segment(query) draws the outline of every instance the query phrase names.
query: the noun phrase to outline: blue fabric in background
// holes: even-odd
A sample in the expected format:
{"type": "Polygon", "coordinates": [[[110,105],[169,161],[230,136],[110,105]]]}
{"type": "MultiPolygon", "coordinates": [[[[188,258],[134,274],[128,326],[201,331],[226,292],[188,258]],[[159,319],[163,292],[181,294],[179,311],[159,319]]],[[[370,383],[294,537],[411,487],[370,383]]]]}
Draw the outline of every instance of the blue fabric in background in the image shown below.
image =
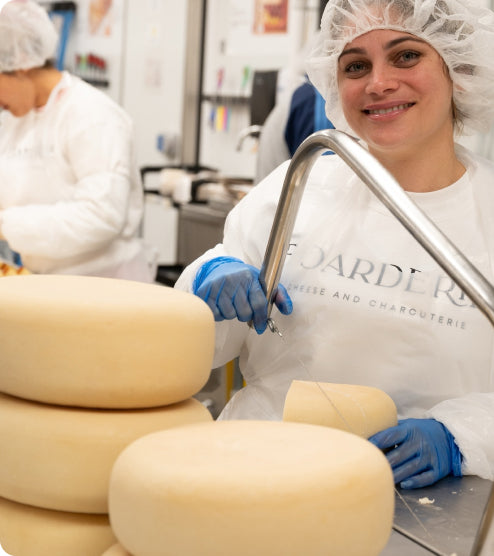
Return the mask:
{"type": "Polygon", "coordinates": [[[325,129],[334,129],[334,126],[325,114],[325,101],[315,87],[311,83],[307,82],[297,88],[292,96],[289,115],[286,126],[284,135],[291,157],[293,155],[303,140],[313,133],[325,129]]]}

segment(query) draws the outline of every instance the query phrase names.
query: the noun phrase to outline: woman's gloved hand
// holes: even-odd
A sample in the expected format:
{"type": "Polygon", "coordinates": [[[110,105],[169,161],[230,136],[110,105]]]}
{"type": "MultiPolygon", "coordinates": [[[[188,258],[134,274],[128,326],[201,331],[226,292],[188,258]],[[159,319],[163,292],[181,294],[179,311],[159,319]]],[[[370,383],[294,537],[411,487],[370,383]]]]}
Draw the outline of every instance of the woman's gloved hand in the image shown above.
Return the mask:
{"type": "Polygon", "coordinates": [[[389,428],[370,437],[369,441],[382,450],[387,451],[386,456],[392,468],[395,482],[405,489],[421,488],[432,484],[451,473],[455,476],[461,476],[461,454],[451,434],[444,425],[433,419],[406,419],[398,422],[397,426],[389,428]]]}
{"type": "MultiPolygon", "coordinates": [[[[212,310],[216,321],[228,320],[236,318],[243,322],[253,321],[254,327],[258,334],[262,334],[265,330],[267,325],[267,310],[268,302],[259,280],[259,270],[235,258],[229,257],[219,257],[209,261],[202,265],[196,275],[193,286],[193,293],[203,299],[212,310]]],[[[275,304],[281,313],[286,315],[292,313],[292,302],[285,288],[279,283],[275,299],[275,304]]]]}

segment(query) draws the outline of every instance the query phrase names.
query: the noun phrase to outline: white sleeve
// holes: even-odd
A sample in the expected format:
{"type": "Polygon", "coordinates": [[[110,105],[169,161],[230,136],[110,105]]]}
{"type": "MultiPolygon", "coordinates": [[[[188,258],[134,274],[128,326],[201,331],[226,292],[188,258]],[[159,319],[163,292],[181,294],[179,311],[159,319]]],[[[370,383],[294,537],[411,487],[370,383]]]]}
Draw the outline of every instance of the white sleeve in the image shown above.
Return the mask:
{"type": "MultiPolygon", "coordinates": [[[[245,335],[248,331],[247,324],[236,321],[229,321],[215,322],[215,352],[212,367],[217,368],[236,358],[239,354],[245,335]]],[[[223,244],[218,244],[217,246],[209,250],[186,267],[174,285],[175,288],[184,291],[192,292],[195,277],[200,267],[209,260],[222,256],[234,256],[225,251],[223,244]]]]}
{"type": "Polygon", "coordinates": [[[256,184],[260,182],[282,163],[290,158],[290,153],[285,138],[285,130],[289,113],[290,102],[282,101],[275,105],[275,106],[268,116],[262,127],[259,142],[257,156],[256,173],[254,181],[256,184]]]}
{"type": "MultiPolygon", "coordinates": [[[[265,250],[271,229],[275,212],[284,178],[289,162],[280,166],[250,192],[228,215],[225,225],[223,243],[219,244],[202,255],[185,268],[175,285],[177,289],[191,292],[196,274],[200,267],[207,261],[220,256],[226,256],[235,257],[258,268],[262,265],[265,250]]],[[[229,320],[216,323],[215,352],[214,367],[220,366],[238,356],[242,345],[249,331],[248,324],[234,320],[229,320]]]]}
{"type": "Polygon", "coordinates": [[[10,556],[10,554],[5,551],[0,544],[0,556],[10,556]]]}
{"type": "Polygon", "coordinates": [[[136,188],[140,188],[140,184],[136,183],[132,166],[133,160],[131,131],[125,123],[116,123],[109,114],[108,122],[84,127],[77,133],[71,133],[66,147],[66,154],[73,170],[75,183],[67,183],[67,191],[61,200],[53,204],[38,203],[4,209],[2,229],[12,249],[26,255],[59,259],[76,256],[104,248],[125,230],[131,199],[131,191],[136,188]]]}
{"type": "Polygon", "coordinates": [[[430,410],[426,415],[444,424],[454,437],[463,457],[462,470],[463,475],[475,475],[488,480],[494,480],[494,393],[472,393],[462,397],[443,401],[430,410]]]}

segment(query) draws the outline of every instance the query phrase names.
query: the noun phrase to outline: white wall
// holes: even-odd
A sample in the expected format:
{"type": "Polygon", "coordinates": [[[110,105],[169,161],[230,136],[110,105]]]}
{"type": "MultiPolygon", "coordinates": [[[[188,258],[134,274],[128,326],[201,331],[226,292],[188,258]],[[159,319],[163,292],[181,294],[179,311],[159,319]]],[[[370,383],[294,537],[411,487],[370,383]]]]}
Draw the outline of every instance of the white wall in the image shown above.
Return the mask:
{"type": "MultiPolygon", "coordinates": [[[[251,70],[251,75],[254,70],[278,70],[291,65],[300,66],[299,52],[309,33],[313,34],[316,24],[319,2],[311,0],[289,0],[288,33],[256,35],[252,31],[254,19],[254,0],[208,0],[204,77],[204,93],[211,95],[218,93],[226,95],[250,94],[251,80],[246,90],[241,89],[243,69],[247,65],[251,70]],[[223,83],[219,92],[217,85],[218,71],[221,67],[224,71],[223,83]]],[[[233,102],[226,106],[231,110],[228,130],[220,131],[210,126],[210,115],[216,104],[209,102],[203,102],[200,148],[200,164],[214,166],[229,176],[254,177],[256,161],[256,141],[246,140],[243,148],[239,153],[236,149],[239,133],[251,123],[248,105],[233,102]]]]}
{"type": "Polygon", "coordinates": [[[184,93],[183,87],[186,46],[185,42],[187,1],[182,0],[127,0],[126,23],[123,48],[124,61],[122,78],[121,103],[133,119],[136,127],[137,155],[141,165],[159,165],[175,161],[161,154],[156,147],[157,136],[165,133],[165,140],[181,134],[183,101],[184,93]]]}
{"type": "Polygon", "coordinates": [[[124,107],[134,121],[136,141],[136,155],[140,166],[173,163],[177,160],[164,155],[156,149],[157,136],[163,134],[168,138],[180,135],[182,123],[183,77],[185,60],[186,0],[113,0],[111,10],[106,22],[110,33],[105,33],[102,25],[96,33],[90,33],[89,14],[90,0],[77,0],[77,9],[65,60],[67,70],[77,73],[74,56],[91,52],[106,59],[108,63],[108,87],[101,89],[124,107]]]}

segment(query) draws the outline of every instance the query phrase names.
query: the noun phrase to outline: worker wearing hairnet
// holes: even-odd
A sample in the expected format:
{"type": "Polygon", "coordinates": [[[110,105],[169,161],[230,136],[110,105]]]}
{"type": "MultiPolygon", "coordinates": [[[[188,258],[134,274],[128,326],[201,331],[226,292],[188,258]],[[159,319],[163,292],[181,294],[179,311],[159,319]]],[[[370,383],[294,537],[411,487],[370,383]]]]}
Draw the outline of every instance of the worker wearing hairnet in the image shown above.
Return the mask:
{"type": "Polygon", "coordinates": [[[284,99],[275,106],[268,116],[262,127],[259,142],[255,180],[256,184],[265,177],[281,163],[291,158],[304,139],[314,132],[334,127],[325,114],[325,103],[323,98],[310,82],[306,81],[297,87],[289,99],[284,99]]]}
{"type": "Polygon", "coordinates": [[[52,62],[58,39],[54,26],[43,8],[31,0],[11,0],[0,10],[0,105],[3,110],[0,116],[0,233],[13,251],[20,254],[23,265],[33,273],[91,275],[132,279],[149,282],[152,278],[141,241],[137,236],[143,209],[143,196],[138,169],[134,160],[131,121],[124,111],[106,95],[69,73],[55,69],[52,62]]]}
{"type": "Polygon", "coordinates": [[[269,114],[262,126],[259,142],[254,183],[257,184],[283,162],[291,158],[302,141],[314,132],[334,127],[325,114],[325,101],[318,91],[307,79],[305,61],[314,44],[318,41],[319,33],[317,33],[307,41],[302,50],[288,68],[279,72],[290,71],[297,77],[292,79],[291,87],[283,91],[281,95],[277,95],[276,104],[269,114]]]}
{"type": "MultiPolygon", "coordinates": [[[[374,435],[370,440],[385,451],[396,481],[405,489],[426,486],[449,474],[472,474],[494,480],[494,338],[490,322],[338,156],[321,156],[311,170],[295,224],[272,314],[283,338],[266,330],[266,301],[259,283],[259,272],[288,163],[277,168],[237,205],[227,218],[223,242],[188,267],[176,286],[194,292],[209,304],[217,321],[215,367],[237,356],[246,384],[226,406],[221,418],[281,419],[285,395],[293,379],[367,385],[379,388],[391,395],[398,409],[399,425],[374,435]],[[256,332],[242,322],[253,319],[256,332]]],[[[337,129],[350,131],[394,176],[410,197],[492,283],[494,276],[494,165],[453,142],[455,133],[487,130],[494,120],[494,13],[468,0],[329,0],[322,18],[320,41],[308,60],[308,76],[326,100],[326,113],[337,129]]]]}

